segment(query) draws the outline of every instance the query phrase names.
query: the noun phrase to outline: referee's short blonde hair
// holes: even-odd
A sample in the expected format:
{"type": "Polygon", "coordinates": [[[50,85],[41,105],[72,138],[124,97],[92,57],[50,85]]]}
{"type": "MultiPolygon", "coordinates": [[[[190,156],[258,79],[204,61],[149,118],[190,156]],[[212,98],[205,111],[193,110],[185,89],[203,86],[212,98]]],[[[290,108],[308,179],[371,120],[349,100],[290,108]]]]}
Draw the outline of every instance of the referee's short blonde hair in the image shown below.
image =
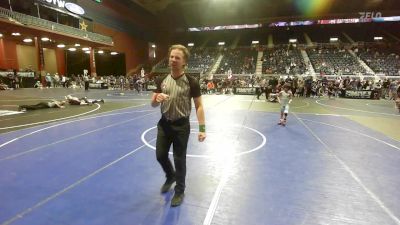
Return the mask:
{"type": "Polygon", "coordinates": [[[177,49],[182,51],[184,55],[185,62],[187,62],[190,56],[190,53],[188,49],[184,46],[179,44],[174,44],[176,45],[173,45],[169,48],[168,57],[170,56],[172,50],[173,50],[177,49]]]}

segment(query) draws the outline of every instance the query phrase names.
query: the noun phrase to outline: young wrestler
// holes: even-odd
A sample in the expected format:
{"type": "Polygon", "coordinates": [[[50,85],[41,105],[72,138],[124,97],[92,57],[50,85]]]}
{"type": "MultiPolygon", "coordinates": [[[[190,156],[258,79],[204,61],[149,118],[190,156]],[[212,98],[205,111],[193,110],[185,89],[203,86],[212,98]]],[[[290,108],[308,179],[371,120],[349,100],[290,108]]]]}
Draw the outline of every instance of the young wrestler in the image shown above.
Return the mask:
{"type": "Polygon", "coordinates": [[[283,87],[283,90],[280,91],[277,97],[278,101],[281,105],[280,112],[281,110],[280,116],[280,120],[278,124],[284,126],[286,125],[287,116],[289,111],[289,104],[291,103],[293,95],[290,89],[290,85],[286,85],[286,83],[283,87]]]}

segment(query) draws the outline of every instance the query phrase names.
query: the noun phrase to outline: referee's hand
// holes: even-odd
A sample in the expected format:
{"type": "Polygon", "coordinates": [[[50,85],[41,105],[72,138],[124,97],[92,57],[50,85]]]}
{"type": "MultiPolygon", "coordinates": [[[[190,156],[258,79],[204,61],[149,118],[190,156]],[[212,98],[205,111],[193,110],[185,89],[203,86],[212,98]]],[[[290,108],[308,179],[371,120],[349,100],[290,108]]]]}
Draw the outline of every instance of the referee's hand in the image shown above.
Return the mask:
{"type": "Polygon", "coordinates": [[[199,142],[203,142],[204,141],[206,137],[206,133],[204,132],[199,132],[198,135],[198,140],[199,142]]]}
{"type": "Polygon", "coordinates": [[[157,95],[156,98],[156,102],[160,103],[164,101],[169,99],[169,95],[162,93],[161,93],[157,95]]]}

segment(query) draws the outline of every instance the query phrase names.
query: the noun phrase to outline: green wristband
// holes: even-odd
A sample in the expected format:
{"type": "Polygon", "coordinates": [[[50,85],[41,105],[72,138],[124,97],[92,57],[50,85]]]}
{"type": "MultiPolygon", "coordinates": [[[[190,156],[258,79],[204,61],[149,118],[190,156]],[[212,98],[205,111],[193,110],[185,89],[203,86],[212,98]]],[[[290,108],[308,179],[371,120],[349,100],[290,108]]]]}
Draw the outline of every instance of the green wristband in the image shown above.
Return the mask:
{"type": "Polygon", "coordinates": [[[199,125],[199,132],[205,132],[206,130],[205,125],[199,125]]]}

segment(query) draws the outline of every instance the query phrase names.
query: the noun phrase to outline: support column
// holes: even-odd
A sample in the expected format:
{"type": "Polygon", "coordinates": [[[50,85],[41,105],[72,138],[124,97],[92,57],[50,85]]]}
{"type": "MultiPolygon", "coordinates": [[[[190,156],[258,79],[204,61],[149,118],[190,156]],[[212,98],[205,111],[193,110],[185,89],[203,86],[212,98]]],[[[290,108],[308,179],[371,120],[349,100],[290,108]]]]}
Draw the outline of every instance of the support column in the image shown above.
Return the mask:
{"type": "Polygon", "coordinates": [[[96,77],[97,76],[96,67],[95,56],[95,52],[94,48],[91,48],[90,51],[90,67],[91,75],[92,77],[96,77]]]}
{"type": "Polygon", "coordinates": [[[40,40],[39,41],[38,37],[34,37],[36,51],[38,56],[37,59],[37,65],[39,76],[41,77],[41,81],[43,85],[44,87],[45,85],[45,74],[43,70],[44,66],[44,55],[40,40]]]}

